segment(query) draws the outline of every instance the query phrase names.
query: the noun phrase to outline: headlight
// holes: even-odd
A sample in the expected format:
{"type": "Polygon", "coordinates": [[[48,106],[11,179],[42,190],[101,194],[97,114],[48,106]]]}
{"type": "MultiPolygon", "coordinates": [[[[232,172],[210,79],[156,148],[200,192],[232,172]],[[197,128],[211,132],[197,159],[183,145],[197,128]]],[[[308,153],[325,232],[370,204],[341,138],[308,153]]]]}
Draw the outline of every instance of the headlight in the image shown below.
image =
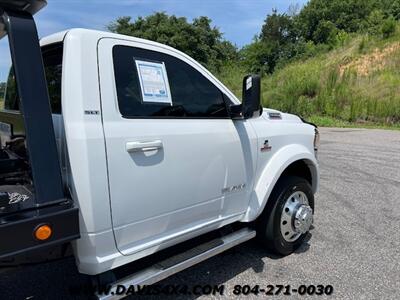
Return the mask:
{"type": "Polygon", "coordinates": [[[314,144],[314,148],[315,154],[316,154],[320,146],[320,136],[319,132],[317,128],[315,128],[314,144]]]}

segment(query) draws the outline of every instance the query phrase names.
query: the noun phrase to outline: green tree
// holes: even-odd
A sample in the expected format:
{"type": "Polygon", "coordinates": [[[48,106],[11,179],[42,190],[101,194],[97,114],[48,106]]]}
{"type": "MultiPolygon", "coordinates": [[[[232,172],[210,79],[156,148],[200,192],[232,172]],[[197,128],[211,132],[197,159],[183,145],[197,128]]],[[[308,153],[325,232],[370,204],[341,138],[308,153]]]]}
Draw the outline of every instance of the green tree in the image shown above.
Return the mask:
{"type": "Polygon", "coordinates": [[[321,30],[321,26],[325,26],[329,22],[334,25],[338,29],[349,33],[352,32],[356,32],[362,29],[364,22],[373,10],[379,7],[379,2],[376,0],[310,0],[304,7],[299,14],[296,23],[301,31],[301,35],[307,40],[312,40],[315,42],[319,42],[315,39],[320,37],[316,32],[321,30]]]}
{"type": "Polygon", "coordinates": [[[265,72],[269,73],[273,72],[279,61],[283,59],[286,60],[292,57],[295,50],[293,46],[296,42],[297,34],[293,21],[294,14],[290,15],[277,13],[277,10],[273,10],[272,13],[267,16],[262,27],[260,35],[253,42],[253,43],[243,48],[240,52],[240,54],[245,65],[250,72],[265,72]]]}
{"type": "Polygon", "coordinates": [[[284,14],[278,14],[277,10],[273,10],[272,14],[268,15],[263,24],[260,35],[260,39],[265,42],[273,42],[279,45],[284,45],[295,41],[297,34],[295,30],[295,26],[292,17],[288,15],[284,14]]]}
{"type": "Polygon", "coordinates": [[[275,48],[275,43],[267,43],[257,38],[256,37],[252,43],[243,47],[239,53],[242,61],[248,71],[254,73],[265,73],[263,72],[271,73],[274,69],[277,62],[277,53],[274,48],[275,48]]]}
{"type": "Polygon", "coordinates": [[[400,0],[393,0],[390,6],[389,13],[391,15],[396,19],[394,20],[400,20],[400,0]]]}
{"type": "Polygon", "coordinates": [[[144,18],[140,17],[133,21],[130,17],[121,17],[107,26],[108,29],[113,32],[151,40],[168,45],[184,52],[212,70],[218,70],[226,61],[230,60],[237,59],[237,48],[231,43],[223,39],[223,36],[219,29],[211,25],[211,20],[206,17],[200,17],[195,19],[190,23],[183,17],[170,16],[163,12],[159,12],[144,18]]]}
{"type": "Polygon", "coordinates": [[[394,18],[392,16],[383,21],[381,28],[381,31],[384,38],[387,38],[391,36],[395,33],[397,24],[394,18]]]}
{"type": "Polygon", "coordinates": [[[5,82],[0,82],[0,98],[4,98],[4,96],[6,84],[5,82]]]}
{"type": "Polygon", "coordinates": [[[365,23],[365,31],[371,34],[375,35],[379,33],[381,29],[385,16],[383,11],[379,9],[374,9],[366,19],[364,23],[365,23]]]}
{"type": "Polygon", "coordinates": [[[3,109],[4,105],[4,96],[6,84],[5,82],[0,82],[0,109],[3,109]]]}
{"type": "Polygon", "coordinates": [[[367,32],[374,35],[382,34],[385,38],[394,33],[396,28],[394,20],[400,18],[400,0],[310,0],[300,11],[292,7],[289,14],[279,13],[275,10],[266,17],[258,39],[240,51],[243,60],[249,71],[257,70],[271,72],[287,63],[296,59],[309,57],[318,53],[324,52],[338,46],[343,46],[352,32],[367,32]]]}
{"type": "Polygon", "coordinates": [[[316,29],[313,34],[313,40],[317,43],[329,44],[333,42],[338,32],[338,30],[335,25],[335,24],[330,21],[326,21],[324,20],[320,22],[319,23],[316,29]]]}

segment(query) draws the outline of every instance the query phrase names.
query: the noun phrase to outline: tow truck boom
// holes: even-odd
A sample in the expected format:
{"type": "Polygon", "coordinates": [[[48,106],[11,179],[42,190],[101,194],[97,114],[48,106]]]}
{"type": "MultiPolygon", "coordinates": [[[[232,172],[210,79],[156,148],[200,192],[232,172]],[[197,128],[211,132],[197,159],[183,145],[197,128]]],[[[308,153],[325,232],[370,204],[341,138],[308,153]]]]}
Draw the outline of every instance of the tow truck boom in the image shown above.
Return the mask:
{"type": "MultiPolygon", "coordinates": [[[[79,237],[78,210],[64,191],[52,119],[40,45],[33,15],[46,5],[46,0],[32,0],[26,1],[18,0],[12,1],[0,0],[0,37],[8,36],[11,54],[19,98],[20,114],[17,118],[23,119],[24,135],[28,156],[28,172],[31,178],[31,182],[23,185],[6,184],[0,185],[0,240],[8,243],[2,242],[0,248],[0,259],[6,258],[30,251],[64,243],[79,237]],[[41,240],[34,234],[42,228],[50,229],[50,235],[45,239],[41,240]]],[[[7,151],[0,159],[0,175],[7,170],[10,165],[14,165],[22,159],[7,151]]],[[[12,131],[15,124],[3,123],[9,130],[11,139],[16,138],[12,131]]]]}

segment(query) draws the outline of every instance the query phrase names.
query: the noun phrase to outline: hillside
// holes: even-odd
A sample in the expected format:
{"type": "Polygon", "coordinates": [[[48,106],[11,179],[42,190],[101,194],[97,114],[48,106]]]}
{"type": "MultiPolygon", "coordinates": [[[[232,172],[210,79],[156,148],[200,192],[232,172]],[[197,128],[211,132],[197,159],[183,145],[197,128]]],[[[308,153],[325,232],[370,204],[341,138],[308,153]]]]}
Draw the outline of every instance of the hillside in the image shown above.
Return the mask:
{"type": "MultiPolygon", "coordinates": [[[[354,34],[347,37],[341,45],[330,51],[318,54],[308,59],[295,61],[277,68],[272,75],[265,75],[262,79],[262,100],[264,106],[288,112],[297,114],[321,126],[341,126],[382,127],[400,128],[400,29],[398,28],[395,35],[387,39],[377,36],[354,34]]],[[[223,66],[217,77],[222,81],[240,98],[242,77],[247,73],[246,68],[236,61],[223,66]]],[[[5,84],[0,84],[0,110],[3,105],[2,96],[5,84]]]]}
{"type": "MultiPolygon", "coordinates": [[[[262,80],[262,97],[264,106],[298,114],[320,125],[331,126],[379,126],[400,127],[400,35],[398,29],[396,34],[388,39],[363,35],[351,35],[339,47],[306,60],[292,62],[278,69],[271,75],[264,76],[262,80]]],[[[240,97],[242,76],[246,73],[244,69],[237,65],[225,66],[218,77],[240,97]]]]}

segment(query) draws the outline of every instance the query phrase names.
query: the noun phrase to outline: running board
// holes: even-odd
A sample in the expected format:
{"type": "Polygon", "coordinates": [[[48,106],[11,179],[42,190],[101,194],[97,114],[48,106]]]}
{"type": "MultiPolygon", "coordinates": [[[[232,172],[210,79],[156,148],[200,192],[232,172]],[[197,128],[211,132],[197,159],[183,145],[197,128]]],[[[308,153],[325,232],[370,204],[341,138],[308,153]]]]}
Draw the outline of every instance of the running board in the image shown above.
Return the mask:
{"type": "Polygon", "coordinates": [[[256,236],[256,232],[248,228],[244,228],[237,231],[198,246],[187,251],[174,256],[145,269],[126,277],[113,283],[110,293],[107,295],[96,295],[99,300],[112,300],[124,298],[126,295],[116,295],[116,290],[118,286],[125,286],[127,291],[131,285],[136,290],[138,286],[151,285],[203,261],[209,258],[219,254],[233,247],[249,240],[256,236]]]}

